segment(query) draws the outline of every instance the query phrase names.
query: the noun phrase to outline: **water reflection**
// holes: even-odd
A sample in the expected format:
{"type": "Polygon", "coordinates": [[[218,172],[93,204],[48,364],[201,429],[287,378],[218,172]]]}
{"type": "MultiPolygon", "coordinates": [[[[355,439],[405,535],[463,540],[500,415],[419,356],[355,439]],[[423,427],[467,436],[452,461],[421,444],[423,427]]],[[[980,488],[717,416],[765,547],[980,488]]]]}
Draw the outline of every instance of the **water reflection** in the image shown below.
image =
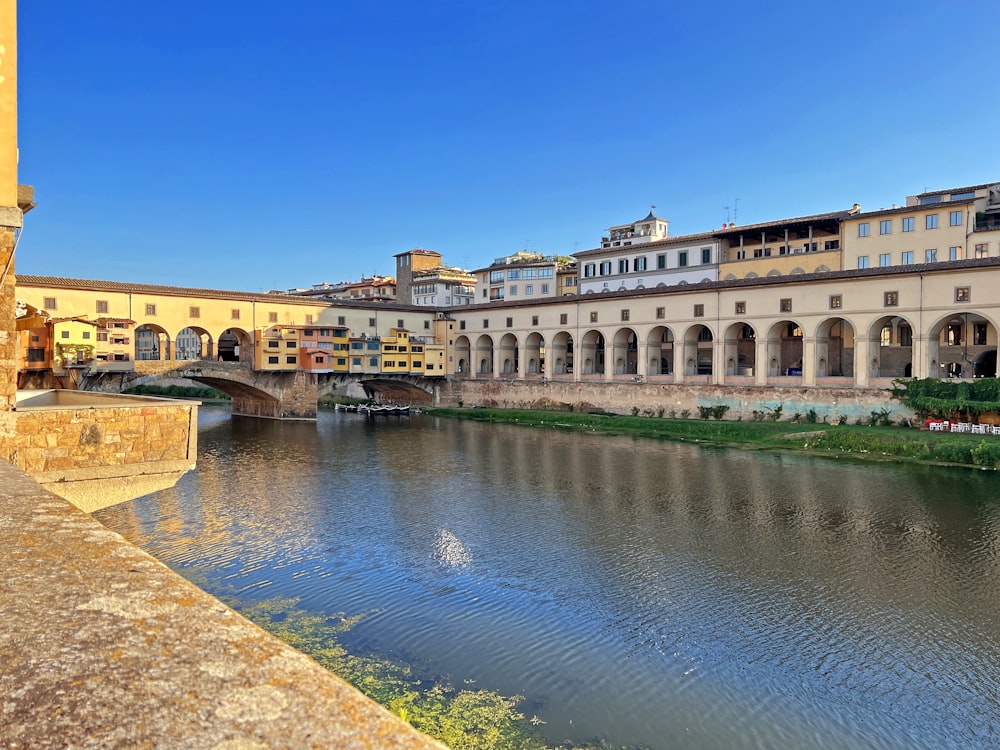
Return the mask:
{"type": "Polygon", "coordinates": [[[303,607],[332,612],[371,612],[355,631],[356,645],[411,659],[486,688],[526,696],[525,714],[542,716],[549,741],[603,737],[614,743],[642,743],[655,747],[991,747],[1000,731],[999,504],[1000,482],[993,473],[854,464],[571,433],[420,418],[378,423],[345,414],[323,414],[317,426],[227,418],[205,409],[199,468],[169,491],[100,513],[100,518],[175,568],[196,568],[214,586],[250,599],[279,594],[300,597],[303,607]]]}

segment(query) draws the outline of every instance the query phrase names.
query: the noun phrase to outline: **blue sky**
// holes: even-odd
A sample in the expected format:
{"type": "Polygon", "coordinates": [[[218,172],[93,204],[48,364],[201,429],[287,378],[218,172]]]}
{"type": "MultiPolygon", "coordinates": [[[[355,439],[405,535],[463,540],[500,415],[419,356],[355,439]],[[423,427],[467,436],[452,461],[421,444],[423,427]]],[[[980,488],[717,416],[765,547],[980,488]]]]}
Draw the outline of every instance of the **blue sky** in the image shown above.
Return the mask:
{"type": "Polygon", "coordinates": [[[447,263],[473,269],[521,249],[562,255],[596,247],[606,227],[640,218],[655,204],[675,235],[711,230],[729,217],[743,224],[839,209],[860,201],[865,211],[903,202],[908,193],[1000,180],[997,43],[1000,6],[995,0],[755,3],[439,1],[425,2],[309,0],[281,3],[173,0],[169,3],[61,0],[21,0],[19,7],[20,181],[34,185],[39,207],[28,216],[17,256],[18,273],[256,291],[283,289],[394,271],[394,254],[418,247],[438,250],[447,263]]]}

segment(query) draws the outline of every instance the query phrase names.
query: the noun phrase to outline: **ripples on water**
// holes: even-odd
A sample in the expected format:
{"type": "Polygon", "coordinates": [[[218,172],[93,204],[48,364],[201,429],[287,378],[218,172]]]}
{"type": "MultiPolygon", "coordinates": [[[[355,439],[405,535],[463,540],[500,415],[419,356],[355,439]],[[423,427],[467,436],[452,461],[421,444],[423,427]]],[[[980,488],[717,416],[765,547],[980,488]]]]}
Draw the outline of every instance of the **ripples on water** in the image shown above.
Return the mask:
{"type": "Polygon", "coordinates": [[[246,602],[277,595],[298,597],[306,610],[369,614],[349,635],[353,646],[416,662],[478,687],[526,696],[524,714],[542,716],[547,740],[606,738],[610,743],[693,748],[1000,747],[1000,480],[994,473],[854,464],[599,436],[419,418],[373,422],[348,414],[321,414],[318,425],[238,419],[204,408],[198,469],[172,489],[96,515],[177,570],[196,569],[210,590],[233,589],[246,602]]]}

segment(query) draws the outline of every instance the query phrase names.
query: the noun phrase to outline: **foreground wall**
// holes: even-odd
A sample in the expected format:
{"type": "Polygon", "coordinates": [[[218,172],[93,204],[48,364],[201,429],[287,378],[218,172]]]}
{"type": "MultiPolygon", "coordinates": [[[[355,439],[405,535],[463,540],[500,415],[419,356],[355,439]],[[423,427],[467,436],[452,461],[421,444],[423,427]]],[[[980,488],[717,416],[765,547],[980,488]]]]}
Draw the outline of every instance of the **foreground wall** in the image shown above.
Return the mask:
{"type": "Polygon", "coordinates": [[[197,402],[102,396],[74,391],[50,391],[38,393],[20,392],[25,398],[19,401],[12,434],[0,435],[0,458],[31,475],[42,486],[71,501],[83,510],[91,511],[172,486],[186,472],[195,468],[197,455],[197,402]],[[42,405],[27,405],[37,400],[42,405]]]}
{"type": "Polygon", "coordinates": [[[0,696],[0,746],[14,748],[227,748],[414,748],[420,750],[440,748],[305,656],[261,630],[67,502],[44,491],[31,478],[0,461],[0,562],[4,583],[0,591],[0,696]]]}
{"type": "Polygon", "coordinates": [[[755,411],[767,415],[780,405],[782,418],[791,418],[796,412],[804,416],[814,409],[818,419],[833,422],[844,416],[851,422],[858,418],[867,420],[872,411],[891,410],[894,419],[913,417],[912,412],[890,398],[889,391],[883,389],[726,386],[632,383],[515,381],[455,379],[442,391],[441,406],[475,406],[505,408],[544,408],[583,411],[599,409],[622,414],[640,414],[664,416],[699,416],[698,407],[724,405],[729,407],[724,418],[752,420],[755,411]]]}

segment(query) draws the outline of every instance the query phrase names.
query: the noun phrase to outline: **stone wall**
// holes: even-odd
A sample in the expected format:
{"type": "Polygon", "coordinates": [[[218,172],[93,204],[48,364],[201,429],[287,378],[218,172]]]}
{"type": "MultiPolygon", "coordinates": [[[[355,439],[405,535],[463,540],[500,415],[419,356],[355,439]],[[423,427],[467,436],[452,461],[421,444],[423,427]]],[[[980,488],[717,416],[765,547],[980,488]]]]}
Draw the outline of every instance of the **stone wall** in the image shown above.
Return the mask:
{"type": "Polygon", "coordinates": [[[15,331],[15,278],[13,264],[14,242],[14,228],[7,226],[0,226],[0,276],[2,280],[0,287],[0,412],[13,410],[15,403],[18,362],[18,338],[15,331]]]}
{"type": "Polygon", "coordinates": [[[819,420],[835,421],[844,416],[850,421],[869,418],[871,412],[889,408],[895,418],[910,418],[914,415],[898,402],[892,401],[887,390],[874,388],[719,386],[712,385],[581,382],[454,379],[449,386],[441,390],[441,406],[477,406],[503,408],[544,408],[580,411],[601,410],[622,414],[640,414],[664,416],[699,416],[698,407],[724,405],[729,407],[724,418],[751,420],[756,412],[767,415],[780,406],[782,418],[791,418],[796,412],[804,416],[814,409],[819,420]]]}

